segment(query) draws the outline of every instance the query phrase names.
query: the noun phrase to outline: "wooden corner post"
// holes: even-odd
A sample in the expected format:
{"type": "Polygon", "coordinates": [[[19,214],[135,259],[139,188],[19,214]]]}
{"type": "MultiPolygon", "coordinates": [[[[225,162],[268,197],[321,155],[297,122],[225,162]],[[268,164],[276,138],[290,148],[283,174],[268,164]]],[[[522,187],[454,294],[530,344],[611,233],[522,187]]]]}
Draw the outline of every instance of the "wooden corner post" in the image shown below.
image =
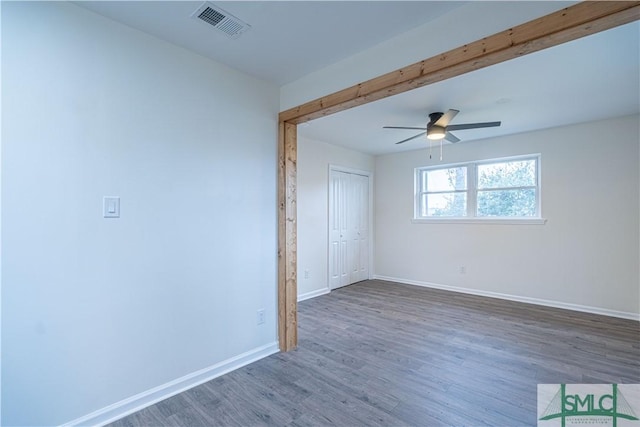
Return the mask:
{"type": "Polygon", "coordinates": [[[278,330],[280,350],[284,352],[295,349],[297,345],[297,125],[280,120],[279,127],[278,156],[278,311],[278,330]]]}

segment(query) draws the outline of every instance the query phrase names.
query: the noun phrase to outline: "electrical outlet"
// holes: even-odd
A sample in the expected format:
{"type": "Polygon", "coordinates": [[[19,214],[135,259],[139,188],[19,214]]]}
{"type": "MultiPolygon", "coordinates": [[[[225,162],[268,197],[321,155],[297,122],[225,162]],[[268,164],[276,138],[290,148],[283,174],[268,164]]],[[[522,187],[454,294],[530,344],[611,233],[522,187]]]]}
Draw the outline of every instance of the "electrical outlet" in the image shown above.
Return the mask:
{"type": "Polygon", "coordinates": [[[257,312],[257,323],[258,325],[266,323],[265,322],[265,310],[263,309],[259,309],[257,312]]]}
{"type": "Polygon", "coordinates": [[[304,273],[304,277],[305,279],[309,279],[310,277],[310,271],[307,269],[305,269],[304,273]]]}
{"type": "Polygon", "coordinates": [[[466,267],[464,266],[460,266],[459,269],[459,273],[462,274],[466,274],[466,267]]]}

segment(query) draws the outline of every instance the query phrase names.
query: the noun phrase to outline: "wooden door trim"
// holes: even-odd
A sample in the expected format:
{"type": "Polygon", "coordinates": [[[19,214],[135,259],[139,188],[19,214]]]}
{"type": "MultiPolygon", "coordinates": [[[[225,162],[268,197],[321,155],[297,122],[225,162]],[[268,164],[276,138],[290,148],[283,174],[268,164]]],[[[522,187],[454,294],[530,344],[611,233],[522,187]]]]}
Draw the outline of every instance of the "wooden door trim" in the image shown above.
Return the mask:
{"type": "Polygon", "coordinates": [[[328,115],[434,83],[603,31],[640,19],[640,1],[585,1],[572,6],[402,68],[279,113],[278,220],[278,331],[281,351],[288,351],[297,347],[297,276],[296,255],[297,247],[296,224],[296,188],[297,124],[328,115]]]}

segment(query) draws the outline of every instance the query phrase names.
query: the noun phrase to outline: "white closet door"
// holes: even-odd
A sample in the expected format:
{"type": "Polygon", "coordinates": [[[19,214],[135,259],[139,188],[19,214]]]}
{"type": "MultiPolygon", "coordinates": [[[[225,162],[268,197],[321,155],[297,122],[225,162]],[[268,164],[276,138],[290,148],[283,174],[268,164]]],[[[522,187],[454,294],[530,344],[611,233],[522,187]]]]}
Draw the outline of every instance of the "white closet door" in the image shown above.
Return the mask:
{"type": "Polygon", "coordinates": [[[330,176],[329,225],[329,267],[330,287],[333,289],[363,280],[368,279],[369,275],[369,223],[369,180],[367,176],[331,170],[330,176]]]}
{"type": "Polygon", "coordinates": [[[346,207],[348,199],[349,174],[343,172],[331,171],[330,180],[330,209],[329,222],[330,236],[329,262],[330,286],[332,289],[350,284],[350,273],[348,266],[349,243],[347,225],[347,211],[346,207]]]}

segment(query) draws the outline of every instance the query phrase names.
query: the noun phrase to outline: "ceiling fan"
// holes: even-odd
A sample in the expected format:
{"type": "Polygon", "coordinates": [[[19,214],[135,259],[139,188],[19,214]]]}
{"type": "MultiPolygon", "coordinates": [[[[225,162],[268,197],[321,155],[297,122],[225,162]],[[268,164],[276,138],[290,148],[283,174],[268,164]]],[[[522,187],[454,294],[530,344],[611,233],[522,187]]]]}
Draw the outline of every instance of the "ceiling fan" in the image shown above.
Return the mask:
{"type": "Polygon", "coordinates": [[[430,122],[424,127],[410,127],[388,126],[382,127],[385,129],[399,129],[424,130],[419,134],[395,143],[400,144],[422,136],[426,134],[427,138],[433,140],[441,140],[443,138],[452,143],[456,143],[461,140],[449,132],[451,131],[491,127],[496,127],[501,125],[501,121],[478,123],[473,123],[449,125],[450,121],[460,112],[454,109],[449,109],[446,113],[436,112],[429,114],[430,122]]]}

